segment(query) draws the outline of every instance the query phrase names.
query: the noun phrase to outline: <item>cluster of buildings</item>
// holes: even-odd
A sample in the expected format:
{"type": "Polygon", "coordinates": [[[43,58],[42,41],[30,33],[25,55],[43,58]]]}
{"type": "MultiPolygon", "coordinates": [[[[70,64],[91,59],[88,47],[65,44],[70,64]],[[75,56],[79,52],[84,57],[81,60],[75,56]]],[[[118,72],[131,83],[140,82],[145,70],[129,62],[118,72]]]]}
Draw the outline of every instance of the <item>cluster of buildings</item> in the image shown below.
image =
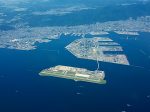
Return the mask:
{"type": "Polygon", "coordinates": [[[35,43],[37,42],[41,43],[44,42],[48,42],[54,39],[58,39],[62,34],[67,35],[79,36],[83,37],[88,34],[95,35],[106,35],[110,33],[108,32],[115,32],[119,34],[132,35],[136,35],[140,34],[137,32],[150,32],[150,16],[145,16],[147,17],[140,17],[135,20],[130,18],[131,19],[126,20],[116,21],[110,21],[108,22],[91,24],[74,26],[60,26],[42,27],[33,27],[17,28],[12,30],[4,31],[0,31],[0,48],[21,49],[19,50],[31,50],[36,48],[35,43]],[[20,41],[14,41],[12,40],[17,40],[16,39],[20,41]]]}
{"type": "Polygon", "coordinates": [[[69,51],[78,58],[88,59],[100,61],[114,63],[118,64],[129,65],[128,59],[127,58],[125,54],[123,54],[123,50],[121,46],[120,45],[109,38],[101,37],[96,37],[92,38],[83,38],[76,40],[67,46],[66,47],[67,50],[69,51]]]}

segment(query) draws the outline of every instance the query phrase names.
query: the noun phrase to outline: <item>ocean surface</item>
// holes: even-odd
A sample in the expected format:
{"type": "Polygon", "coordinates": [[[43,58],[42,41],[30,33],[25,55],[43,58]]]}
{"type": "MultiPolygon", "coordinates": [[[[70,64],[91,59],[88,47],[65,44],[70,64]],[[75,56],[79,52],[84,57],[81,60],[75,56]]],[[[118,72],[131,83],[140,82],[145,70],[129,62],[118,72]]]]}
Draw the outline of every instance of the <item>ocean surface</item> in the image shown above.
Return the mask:
{"type": "MultiPolygon", "coordinates": [[[[81,37],[70,36],[70,35],[64,37],[62,34],[61,38],[48,43],[41,43],[43,44],[35,43],[39,46],[36,50],[28,51],[24,51],[4,49],[0,49],[0,108],[1,112],[67,112],[120,112],[124,111],[129,112],[150,112],[150,87],[149,83],[150,75],[150,48],[149,44],[150,40],[150,34],[146,33],[142,33],[139,37],[132,36],[128,38],[125,36],[118,35],[110,32],[108,36],[116,42],[120,43],[124,50],[124,52],[127,56],[131,66],[127,66],[108,63],[100,62],[100,69],[105,71],[106,75],[107,84],[103,85],[81,82],[76,82],[72,80],[63,79],[51,77],[42,77],[37,74],[42,70],[53,66],[60,65],[65,65],[69,66],[85,68],[91,70],[96,70],[97,66],[96,61],[89,60],[83,59],[79,59],[74,56],[64,48],[66,46],[74,40],[81,37]]],[[[100,37],[106,37],[104,34],[100,37]]]]}
{"type": "MultiPolygon", "coordinates": [[[[121,65],[103,62],[100,62],[100,69],[105,71],[107,83],[106,85],[101,85],[64,79],[51,77],[43,77],[39,76],[39,72],[44,69],[58,65],[62,65],[85,68],[91,70],[97,70],[97,62],[95,61],[77,58],[65,49],[66,46],[73,41],[80,38],[69,35],[66,36],[62,35],[60,39],[54,40],[48,43],[36,43],[38,49],[29,51],[14,50],[2,48],[0,50],[0,112],[150,112],[150,33],[140,33],[140,36],[134,36],[118,35],[109,31],[110,35],[102,35],[98,37],[109,37],[123,47],[124,53],[127,57],[130,63],[130,66],[121,65]]],[[[138,17],[150,15],[150,3],[141,3],[134,5],[128,5],[101,7],[95,10],[87,10],[79,11],[62,16],[55,16],[51,15],[37,16],[32,15],[32,11],[43,10],[47,10],[48,4],[42,7],[42,5],[35,7],[35,4],[23,5],[29,9],[25,12],[20,13],[12,11],[13,7],[8,7],[8,9],[4,7],[0,7],[0,11],[7,15],[2,18],[7,21],[14,17],[18,14],[18,17],[22,18],[11,23],[7,22],[0,25],[0,30],[12,30],[14,25],[18,22],[24,23],[27,22],[30,27],[62,26],[78,25],[83,24],[92,24],[98,22],[125,20],[131,17],[134,19],[138,17]]]]}

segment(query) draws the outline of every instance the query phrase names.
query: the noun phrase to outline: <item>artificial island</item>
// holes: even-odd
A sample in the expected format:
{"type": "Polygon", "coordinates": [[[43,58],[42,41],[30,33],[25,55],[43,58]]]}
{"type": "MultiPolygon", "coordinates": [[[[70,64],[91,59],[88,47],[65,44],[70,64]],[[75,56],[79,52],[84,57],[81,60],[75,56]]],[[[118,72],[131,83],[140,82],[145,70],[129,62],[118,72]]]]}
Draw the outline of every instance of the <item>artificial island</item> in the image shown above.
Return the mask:
{"type": "Polygon", "coordinates": [[[50,76],[68,79],[71,79],[77,81],[81,81],[100,84],[104,84],[107,82],[103,79],[105,78],[105,74],[104,71],[99,70],[100,67],[99,62],[100,61],[118,64],[129,65],[129,63],[126,56],[123,54],[123,50],[121,46],[108,37],[98,37],[88,38],[82,37],[84,38],[78,39],[76,40],[71,43],[65,47],[65,48],[75,56],[78,58],[94,60],[97,61],[97,65],[98,65],[97,69],[95,71],[91,71],[86,69],[73,67],[67,66],[63,66],[59,65],[48,69],[42,70],[40,73],[41,76],[50,76]]]}
{"type": "Polygon", "coordinates": [[[98,61],[96,62],[100,61],[112,63],[126,65],[130,65],[130,64],[126,56],[123,51],[123,48],[117,43],[110,38],[108,37],[94,37],[92,38],[84,38],[78,39],[74,41],[65,47],[68,51],[78,58],[93,60],[98,61]]]}
{"type": "Polygon", "coordinates": [[[57,65],[59,66],[52,67],[48,69],[42,70],[39,74],[42,76],[50,76],[62,78],[75,80],[76,81],[80,81],[93,83],[102,84],[106,84],[106,80],[104,80],[105,76],[105,75],[104,71],[94,70],[96,71],[91,71],[86,69],[73,67],[67,66],[57,65]]]}

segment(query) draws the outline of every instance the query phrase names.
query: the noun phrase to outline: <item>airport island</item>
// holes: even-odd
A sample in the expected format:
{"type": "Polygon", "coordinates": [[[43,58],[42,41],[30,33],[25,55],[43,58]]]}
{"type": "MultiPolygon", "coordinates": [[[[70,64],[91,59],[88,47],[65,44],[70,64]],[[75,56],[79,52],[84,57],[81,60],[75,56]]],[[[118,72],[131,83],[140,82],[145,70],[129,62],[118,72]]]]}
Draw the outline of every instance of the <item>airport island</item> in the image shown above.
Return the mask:
{"type": "Polygon", "coordinates": [[[77,81],[87,82],[99,84],[106,84],[106,80],[104,80],[105,76],[105,75],[104,71],[98,71],[100,70],[92,71],[82,68],[79,68],[67,66],[58,65],[58,66],[53,67],[43,70],[38,74],[41,76],[49,76],[61,78],[70,79],[77,81]]]}

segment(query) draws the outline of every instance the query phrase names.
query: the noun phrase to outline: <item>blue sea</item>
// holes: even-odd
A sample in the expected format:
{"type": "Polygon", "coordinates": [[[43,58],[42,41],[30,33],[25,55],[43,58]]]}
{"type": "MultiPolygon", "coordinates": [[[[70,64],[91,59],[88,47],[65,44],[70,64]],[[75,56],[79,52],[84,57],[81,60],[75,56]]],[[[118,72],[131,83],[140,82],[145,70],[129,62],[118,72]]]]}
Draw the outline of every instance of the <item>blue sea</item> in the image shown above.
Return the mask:
{"type": "MultiPolygon", "coordinates": [[[[113,40],[121,45],[130,63],[130,66],[121,65],[103,62],[99,62],[100,64],[100,69],[105,71],[106,76],[107,84],[103,85],[96,84],[76,81],[58,78],[50,77],[43,77],[39,75],[39,72],[44,69],[58,65],[63,65],[84,68],[91,70],[96,70],[97,66],[97,62],[95,61],[77,58],[64,48],[73,41],[82,37],[67,35],[68,36],[61,35],[61,39],[54,40],[48,43],[36,43],[37,49],[29,51],[25,51],[2,48],[0,50],[0,112],[150,112],[150,33],[140,33],[140,36],[130,36],[122,35],[118,35],[112,32],[108,35],[102,35],[98,37],[109,37],[113,40]]],[[[138,5],[120,6],[116,7],[112,6],[100,7],[96,10],[92,10],[76,12],[67,15],[61,16],[32,16],[26,13],[39,9],[43,10],[43,9],[47,8],[48,4],[44,7],[39,4],[38,8],[33,6],[36,4],[26,5],[24,7],[28,6],[30,10],[22,13],[22,17],[24,22],[28,22],[31,27],[60,26],[69,25],[92,24],[98,22],[114,21],[121,20],[125,20],[132,16],[134,20],[134,18],[142,16],[150,15],[150,3],[144,4],[139,3],[138,5]]],[[[0,10],[10,16],[4,18],[5,20],[9,19],[17,14],[12,11],[9,11],[0,6],[0,10]]],[[[8,23],[6,24],[0,25],[0,30],[10,30],[15,29],[8,23]]]]}
{"type": "Polygon", "coordinates": [[[110,32],[109,38],[110,37],[122,45],[124,50],[130,62],[131,66],[127,66],[108,63],[100,62],[100,69],[106,71],[106,76],[107,84],[103,85],[81,82],[77,82],[70,80],[51,77],[42,77],[37,74],[43,69],[58,65],[63,65],[86,68],[90,70],[95,70],[97,66],[96,61],[94,61],[83,59],[79,59],[74,56],[64,48],[67,45],[79,37],[75,37],[68,35],[68,37],[62,35],[60,39],[51,41],[50,43],[43,43],[41,44],[37,43],[38,47],[36,50],[28,51],[11,50],[5,49],[0,49],[0,108],[1,112],[11,112],[9,111],[18,112],[60,112],[58,111],[67,112],[85,112],[83,111],[90,112],[119,112],[123,111],[132,112],[150,112],[150,95],[150,88],[149,84],[150,74],[150,60],[147,56],[140,53],[140,49],[145,50],[147,54],[150,53],[148,48],[150,39],[149,37],[150,35],[145,33],[141,34],[140,38],[136,37],[132,37],[128,39],[125,37],[120,36],[110,32]],[[148,44],[146,47],[146,43],[148,44]]]}

